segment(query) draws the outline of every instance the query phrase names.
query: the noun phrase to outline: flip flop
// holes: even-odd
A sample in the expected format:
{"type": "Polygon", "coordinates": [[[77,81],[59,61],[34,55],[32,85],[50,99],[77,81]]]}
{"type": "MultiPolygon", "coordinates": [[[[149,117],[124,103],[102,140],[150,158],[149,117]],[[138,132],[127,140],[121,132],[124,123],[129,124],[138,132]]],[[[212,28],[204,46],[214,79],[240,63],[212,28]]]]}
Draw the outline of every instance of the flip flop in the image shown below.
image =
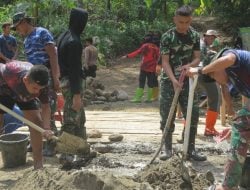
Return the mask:
{"type": "Polygon", "coordinates": [[[209,186],[207,190],[215,190],[216,189],[216,185],[211,185],[210,188],[209,186]]]}

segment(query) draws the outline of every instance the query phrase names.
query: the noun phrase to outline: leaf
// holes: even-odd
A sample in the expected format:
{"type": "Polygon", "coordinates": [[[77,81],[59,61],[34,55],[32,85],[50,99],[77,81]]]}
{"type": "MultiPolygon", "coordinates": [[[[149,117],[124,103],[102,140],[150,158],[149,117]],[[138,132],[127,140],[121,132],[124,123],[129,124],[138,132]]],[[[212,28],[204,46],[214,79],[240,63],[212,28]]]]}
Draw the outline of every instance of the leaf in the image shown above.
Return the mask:
{"type": "Polygon", "coordinates": [[[148,9],[149,8],[152,6],[152,0],[144,0],[148,9]]]}

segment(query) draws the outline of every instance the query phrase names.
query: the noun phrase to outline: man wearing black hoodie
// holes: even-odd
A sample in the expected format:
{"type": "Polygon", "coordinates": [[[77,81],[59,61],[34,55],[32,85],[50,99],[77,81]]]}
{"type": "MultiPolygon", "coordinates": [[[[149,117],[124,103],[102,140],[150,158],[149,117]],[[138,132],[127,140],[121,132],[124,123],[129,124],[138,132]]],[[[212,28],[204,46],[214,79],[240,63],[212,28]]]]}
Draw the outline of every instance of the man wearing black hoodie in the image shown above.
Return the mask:
{"type": "MultiPolygon", "coordinates": [[[[65,119],[61,129],[62,133],[64,131],[76,136],[86,139],[86,135],[85,120],[86,122],[84,107],[82,100],[83,90],[83,76],[81,56],[82,54],[82,46],[80,36],[84,29],[86,25],[88,18],[88,13],[84,10],[79,8],[75,8],[71,10],[69,24],[69,29],[65,32],[64,32],[59,36],[57,45],[58,47],[58,60],[60,68],[61,80],[61,87],[63,96],[65,100],[63,119],[65,119]]],[[[65,161],[72,161],[68,159],[74,159],[69,155],[62,155],[61,159],[65,161]]]]}

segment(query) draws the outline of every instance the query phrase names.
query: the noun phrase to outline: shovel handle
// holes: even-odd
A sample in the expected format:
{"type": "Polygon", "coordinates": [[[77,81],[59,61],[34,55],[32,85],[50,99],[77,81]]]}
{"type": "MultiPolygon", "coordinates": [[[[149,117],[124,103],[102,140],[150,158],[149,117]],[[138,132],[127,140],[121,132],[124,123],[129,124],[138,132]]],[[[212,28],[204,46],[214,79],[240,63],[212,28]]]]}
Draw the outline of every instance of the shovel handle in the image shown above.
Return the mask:
{"type": "Polygon", "coordinates": [[[194,75],[194,77],[193,79],[189,78],[189,90],[188,101],[187,112],[185,126],[184,137],[183,150],[183,154],[184,158],[186,158],[188,150],[189,139],[190,133],[191,120],[193,104],[194,94],[197,84],[198,79],[198,75],[194,75]]]}
{"type": "MultiPolygon", "coordinates": [[[[19,115],[2,104],[0,102],[0,109],[1,109],[17,119],[23,122],[32,128],[39,132],[43,134],[46,131],[34,123],[19,115]]],[[[58,140],[58,137],[57,137],[53,135],[52,138],[52,139],[57,140],[58,140]]]]}

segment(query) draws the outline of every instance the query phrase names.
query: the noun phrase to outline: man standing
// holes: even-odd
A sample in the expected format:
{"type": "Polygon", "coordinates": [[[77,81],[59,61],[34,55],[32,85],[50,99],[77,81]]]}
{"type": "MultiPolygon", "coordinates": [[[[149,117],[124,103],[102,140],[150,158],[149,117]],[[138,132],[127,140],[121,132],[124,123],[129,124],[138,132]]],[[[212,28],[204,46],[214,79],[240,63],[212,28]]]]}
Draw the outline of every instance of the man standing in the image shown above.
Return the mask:
{"type": "MultiPolygon", "coordinates": [[[[83,92],[83,82],[84,74],[82,68],[82,59],[81,61],[82,51],[83,47],[82,46],[80,36],[84,29],[87,23],[88,17],[88,13],[84,10],[79,8],[75,8],[71,10],[69,22],[69,29],[65,32],[60,35],[58,39],[58,57],[61,74],[61,87],[63,96],[65,101],[63,118],[64,122],[61,130],[82,138],[87,140],[85,123],[86,121],[84,107],[82,100],[83,92]]],[[[62,154],[60,158],[62,163],[66,162],[71,162],[73,156],[71,155],[62,154]]]]}
{"type": "MultiPolygon", "coordinates": [[[[190,27],[192,19],[192,9],[188,6],[182,6],[176,10],[174,18],[174,22],[176,26],[168,31],[162,36],[160,45],[160,49],[162,57],[162,68],[161,79],[160,110],[161,121],[160,129],[164,131],[168,114],[170,110],[172,100],[174,96],[174,92],[176,88],[182,86],[178,81],[179,76],[182,70],[184,70],[192,66],[197,66],[200,61],[200,39],[199,34],[190,27]]],[[[197,131],[198,120],[199,116],[197,97],[195,95],[192,112],[190,134],[188,150],[188,157],[198,161],[206,161],[206,156],[198,154],[195,150],[195,139],[197,131]]],[[[166,160],[172,156],[172,134],[174,131],[174,120],[173,120],[165,140],[165,150],[160,156],[160,160],[166,160]]],[[[183,89],[181,92],[178,100],[185,118],[187,114],[187,109],[189,89],[188,79],[187,78],[184,80],[183,89]]]]}
{"type": "Polygon", "coordinates": [[[85,44],[86,46],[84,50],[83,51],[83,55],[82,53],[84,60],[84,69],[86,76],[86,77],[90,76],[94,78],[96,77],[96,73],[97,67],[96,62],[97,64],[98,53],[97,49],[93,44],[93,40],[92,38],[88,38],[85,40],[85,44]]]}
{"type": "MultiPolygon", "coordinates": [[[[218,133],[215,129],[214,126],[215,126],[218,115],[220,104],[220,90],[215,80],[210,77],[211,76],[205,75],[200,75],[199,78],[199,83],[201,87],[205,90],[207,96],[208,102],[208,108],[206,114],[206,120],[204,136],[213,136],[218,135],[218,133]]],[[[201,57],[203,66],[204,66],[208,65],[211,61],[216,52],[214,51],[216,48],[213,44],[218,35],[216,31],[214,30],[207,30],[207,31],[204,35],[203,41],[202,39],[201,42],[201,57]]]]}
{"type": "MultiPolygon", "coordinates": [[[[187,75],[191,76],[194,74],[207,74],[216,80],[222,87],[222,93],[228,108],[231,109],[232,103],[228,88],[228,82],[230,81],[244,97],[250,98],[250,52],[242,50],[230,49],[224,49],[219,52],[210,64],[202,68],[190,68],[187,75]]],[[[233,123],[231,133],[231,148],[230,155],[226,164],[225,169],[225,176],[222,185],[214,185],[208,188],[211,190],[233,190],[237,189],[241,179],[243,165],[247,156],[247,151],[250,144],[250,100],[248,100],[242,108],[242,109],[238,111],[233,123]]]]}
{"type": "MultiPolygon", "coordinates": [[[[59,90],[60,86],[59,75],[60,77],[59,64],[58,66],[57,54],[53,37],[47,29],[41,27],[37,27],[33,26],[32,18],[28,16],[23,12],[19,12],[13,16],[13,22],[12,29],[17,31],[21,36],[25,37],[24,44],[25,53],[28,61],[34,65],[45,65],[49,69],[51,73],[49,86],[47,90],[49,91],[48,95],[48,102],[45,104],[41,104],[43,121],[46,128],[51,127],[51,115],[51,111],[52,101],[57,102],[53,100],[56,96],[55,93],[59,90]]],[[[54,130],[56,131],[56,127],[54,130]]]]}
{"type": "Polygon", "coordinates": [[[0,62],[3,63],[9,62],[11,60],[15,60],[17,56],[18,51],[17,50],[17,45],[16,38],[10,34],[10,29],[11,23],[4,23],[2,26],[3,33],[0,36],[0,62]]]}
{"type": "MultiPolygon", "coordinates": [[[[24,117],[37,125],[42,127],[46,131],[42,134],[30,127],[30,136],[31,142],[33,149],[34,169],[39,169],[43,167],[42,148],[43,144],[42,137],[50,138],[52,136],[53,132],[49,130],[49,127],[45,128],[42,124],[42,120],[41,113],[39,107],[39,99],[43,103],[47,103],[47,96],[46,86],[48,85],[49,75],[48,69],[42,65],[38,65],[34,66],[27,62],[14,61],[4,64],[0,64],[0,103],[12,110],[15,103],[16,103],[23,113],[24,117]]],[[[0,125],[2,130],[3,117],[4,111],[0,109],[0,125]]]]}

